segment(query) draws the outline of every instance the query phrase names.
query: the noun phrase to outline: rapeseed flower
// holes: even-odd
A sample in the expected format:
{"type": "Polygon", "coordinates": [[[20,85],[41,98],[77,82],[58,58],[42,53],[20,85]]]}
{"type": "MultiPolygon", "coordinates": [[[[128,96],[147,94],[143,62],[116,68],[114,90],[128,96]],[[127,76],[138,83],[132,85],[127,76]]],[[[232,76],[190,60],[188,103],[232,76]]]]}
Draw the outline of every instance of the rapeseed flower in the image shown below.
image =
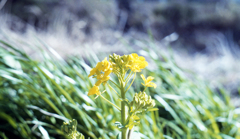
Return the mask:
{"type": "Polygon", "coordinates": [[[156,104],[155,105],[155,100],[152,99],[151,96],[148,95],[144,92],[138,92],[140,93],[135,93],[133,100],[131,105],[132,105],[133,108],[131,108],[131,111],[137,112],[135,111],[141,111],[141,109],[149,109],[155,106],[156,104]]]}
{"type": "Polygon", "coordinates": [[[148,87],[152,87],[156,88],[156,84],[151,82],[154,78],[155,77],[150,76],[146,78],[148,79],[145,78],[143,74],[140,75],[144,82],[145,83],[141,83],[142,85],[148,87]]]}
{"type": "Polygon", "coordinates": [[[116,54],[109,55],[109,62],[106,57],[103,61],[97,63],[97,65],[89,73],[88,78],[92,76],[98,80],[93,87],[89,91],[87,96],[96,94],[97,95],[95,99],[99,96],[113,106],[118,109],[121,113],[122,125],[124,126],[124,130],[122,130],[122,134],[126,139],[127,133],[127,128],[131,129],[141,123],[139,117],[148,111],[154,111],[158,108],[153,108],[155,105],[155,101],[148,95],[144,92],[148,87],[152,87],[156,88],[156,84],[151,82],[154,78],[150,76],[146,78],[142,73],[141,77],[145,83],[141,83],[146,87],[143,91],[135,94],[133,99],[130,103],[126,98],[125,95],[134,82],[136,76],[136,72],[141,72],[141,70],[145,68],[148,64],[143,56],[139,56],[135,53],[131,53],[133,54],[125,55],[121,56],[116,54]],[[121,109],[116,105],[104,97],[103,94],[106,90],[102,92],[99,91],[99,87],[101,83],[105,84],[108,80],[112,83],[107,84],[119,97],[121,101],[121,109]],[[110,76],[111,73],[115,74],[118,79],[118,82],[113,82],[115,81],[110,80],[110,76]],[[120,92],[119,94],[111,85],[111,84],[115,86],[120,92]],[[130,109],[130,112],[126,112],[127,109],[130,109]],[[133,74],[135,76],[132,78],[133,74]]]}
{"type": "Polygon", "coordinates": [[[99,87],[95,85],[89,90],[88,95],[88,96],[96,94],[96,95],[100,95],[102,93],[99,91],[99,87]]]}
{"type": "Polygon", "coordinates": [[[138,116],[134,115],[133,115],[129,118],[129,122],[128,125],[125,126],[127,127],[131,130],[134,126],[139,124],[140,122],[140,118],[138,116]]]}
{"type": "Polygon", "coordinates": [[[139,56],[135,53],[131,54],[129,56],[129,61],[127,65],[127,67],[128,67],[134,72],[141,72],[141,69],[144,69],[147,65],[148,67],[148,63],[146,62],[144,57],[143,56],[139,56]]]}
{"type": "Polygon", "coordinates": [[[106,58],[102,61],[97,63],[96,67],[91,70],[89,75],[88,76],[88,77],[93,76],[99,80],[94,84],[97,86],[98,86],[102,83],[104,83],[110,79],[110,77],[109,76],[112,71],[112,67],[110,62],[107,61],[107,58],[106,58]]]}

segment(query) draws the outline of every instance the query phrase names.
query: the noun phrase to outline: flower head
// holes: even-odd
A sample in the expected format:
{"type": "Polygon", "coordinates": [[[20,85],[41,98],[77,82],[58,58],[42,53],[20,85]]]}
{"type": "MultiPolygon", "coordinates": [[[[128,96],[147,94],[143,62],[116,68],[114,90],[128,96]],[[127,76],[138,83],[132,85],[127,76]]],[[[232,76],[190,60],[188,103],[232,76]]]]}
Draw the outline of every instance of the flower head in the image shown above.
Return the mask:
{"type": "Polygon", "coordinates": [[[106,58],[102,61],[97,63],[96,67],[91,70],[89,75],[88,76],[88,77],[93,76],[99,80],[94,84],[97,86],[98,86],[102,83],[104,83],[110,79],[109,75],[112,71],[112,67],[110,62],[107,61],[107,58],[106,58]]]}
{"type": "Polygon", "coordinates": [[[142,82],[142,85],[148,87],[152,87],[156,88],[156,84],[151,82],[151,81],[155,78],[151,76],[147,77],[147,78],[146,80],[143,74],[142,74],[140,75],[144,82],[144,85],[142,82]]]}
{"type": "Polygon", "coordinates": [[[151,96],[147,95],[145,92],[141,92],[139,93],[135,93],[132,103],[132,107],[133,106],[138,109],[140,108],[143,109],[147,109],[151,108],[155,106],[155,100],[152,99],[151,96]]]}
{"type": "Polygon", "coordinates": [[[135,53],[131,54],[129,56],[129,62],[127,66],[128,67],[134,72],[141,72],[141,69],[144,69],[147,65],[148,67],[148,63],[146,62],[144,57],[143,56],[139,56],[135,53]]]}
{"type": "Polygon", "coordinates": [[[113,72],[114,73],[116,74],[125,73],[123,72],[128,70],[128,66],[127,68],[126,66],[128,62],[128,57],[130,56],[126,55],[121,56],[114,53],[113,55],[109,55],[109,60],[112,66],[113,72]]]}
{"type": "Polygon", "coordinates": [[[99,87],[95,85],[89,90],[88,95],[88,96],[96,94],[96,95],[100,95],[101,94],[99,90],[99,87]]]}
{"type": "Polygon", "coordinates": [[[73,120],[71,120],[68,122],[63,122],[63,125],[61,127],[62,130],[69,138],[74,139],[83,139],[85,138],[82,134],[77,131],[77,122],[74,118],[73,120]]]}
{"type": "Polygon", "coordinates": [[[140,122],[140,118],[138,116],[134,115],[132,115],[129,120],[129,121],[128,125],[125,126],[130,128],[128,129],[132,129],[134,126],[139,124],[140,122]]]}

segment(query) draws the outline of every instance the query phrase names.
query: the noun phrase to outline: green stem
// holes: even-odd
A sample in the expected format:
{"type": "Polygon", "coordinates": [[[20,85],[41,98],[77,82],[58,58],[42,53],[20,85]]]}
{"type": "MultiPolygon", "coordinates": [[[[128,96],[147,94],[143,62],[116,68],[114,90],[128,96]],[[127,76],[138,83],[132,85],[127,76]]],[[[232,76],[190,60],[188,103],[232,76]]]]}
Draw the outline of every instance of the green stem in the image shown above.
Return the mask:
{"type": "Polygon", "coordinates": [[[101,95],[99,96],[104,99],[106,101],[112,105],[120,111],[122,110],[117,106],[111,102],[101,95]]]}
{"type": "Polygon", "coordinates": [[[110,84],[107,83],[108,86],[117,94],[120,99],[121,97],[110,84]]]}
{"type": "MultiPolygon", "coordinates": [[[[126,122],[128,115],[127,117],[128,113],[127,110],[127,106],[125,102],[123,101],[121,103],[121,122],[123,126],[124,124],[125,126],[126,122]]],[[[125,83],[123,82],[121,82],[121,94],[122,100],[126,100],[125,99],[125,83]]],[[[124,127],[123,129],[122,127],[122,139],[127,139],[128,136],[127,131],[128,129],[124,127]]]]}
{"type": "Polygon", "coordinates": [[[130,71],[130,72],[126,78],[125,81],[127,84],[132,74],[132,71],[130,71]]]}
{"type": "Polygon", "coordinates": [[[136,76],[136,72],[135,71],[134,78],[132,80],[131,85],[130,83],[129,87],[126,89],[125,94],[128,90],[132,85],[134,81],[136,76]]]}
{"type": "Polygon", "coordinates": [[[110,80],[109,81],[111,82],[117,87],[120,89],[120,88],[114,81],[110,80]]]}
{"type": "Polygon", "coordinates": [[[143,91],[144,93],[147,88],[146,86],[143,91]]]}

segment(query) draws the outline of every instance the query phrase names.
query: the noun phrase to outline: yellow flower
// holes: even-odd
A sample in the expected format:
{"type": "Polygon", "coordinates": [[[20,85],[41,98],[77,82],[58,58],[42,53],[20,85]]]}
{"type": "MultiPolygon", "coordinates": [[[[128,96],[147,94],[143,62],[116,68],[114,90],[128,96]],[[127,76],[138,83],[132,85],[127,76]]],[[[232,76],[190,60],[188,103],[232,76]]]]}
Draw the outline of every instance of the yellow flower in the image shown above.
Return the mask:
{"type": "Polygon", "coordinates": [[[91,70],[89,75],[88,76],[88,77],[93,76],[99,80],[94,84],[97,86],[98,86],[102,83],[104,83],[111,78],[109,76],[112,71],[112,67],[110,62],[107,61],[107,58],[106,58],[102,61],[97,63],[96,67],[91,70]]]}
{"type": "Polygon", "coordinates": [[[107,81],[111,78],[108,76],[103,76],[100,78],[99,79],[95,84],[97,86],[98,86],[102,83],[106,83],[106,81],[107,81]]]}
{"type": "Polygon", "coordinates": [[[109,61],[108,63],[106,56],[105,59],[103,60],[104,61],[98,62],[96,67],[99,71],[103,71],[104,72],[108,70],[110,67],[111,69],[111,65],[109,61]]]}
{"type": "Polygon", "coordinates": [[[95,85],[89,90],[88,95],[88,96],[96,94],[96,95],[100,95],[101,94],[99,90],[99,87],[95,85]]]}
{"type": "Polygon", "coordinates": [[[112,71],[111,69],[107,69],[109,70],[105,71],[104,76],[108,76],[112,71]]]}
{"type": "Polygon", "coordinates": [[[91,73],[87,76],[89,77],[93,76],[96,72],[97,70],[98,69],[94,68],[89,72],[91,73]]]}
{"type": "Polygon", "coordinates": [[[134,115],[132,115],[129,120],[129,121],[128,125],[125,126],[130,128],[128,129],[132,129],[134,126],[139,124],[141,122],[139,121],[140,119],[138,116],[134,115]]]}
{"type": "Polygon", "coordinates": [[[146,80],[143,74],[142,74],[140,75],[144,82],[144,85],[142,82],[142,85],[148,87],[152,87],[156,88],[156,84],[151,82],[151,81],[155,78],[151,76],[147,77],[147,78],[146,80]]]}
{"type": "Polygon", "coordinates": [[[144,69],[147,65],[148,67],[148,63],[146,62],[144,57],[143,56],[139,56],[135,53],[134,53],[130,55],[129,56],[129,62],[127,66],[128,67],[134,72],[141,72],[141,69],[144,69]]]}

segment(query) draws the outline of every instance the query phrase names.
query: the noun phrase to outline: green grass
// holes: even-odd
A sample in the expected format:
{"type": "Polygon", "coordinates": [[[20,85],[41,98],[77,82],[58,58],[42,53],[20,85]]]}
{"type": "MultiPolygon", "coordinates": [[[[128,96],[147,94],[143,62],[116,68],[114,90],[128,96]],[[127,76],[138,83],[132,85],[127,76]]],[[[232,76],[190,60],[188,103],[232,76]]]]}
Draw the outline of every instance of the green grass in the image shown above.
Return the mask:
{"type": "MultiPolygon", "coordinates": [[[[33,139],[42,137],[47,138],[65,138],[61,129],[62,122],[74,119],[78,120],[78,131],[84,134],[86,138],[97,138],[101,137],[105,139],[116,137],[120,130],[113,124],[121,119],[118,110],[100,98],[88,97],[87,93],[94,83],[94,79],[87,77],[90,70],[98,61],[98,56],[93,53],[83,59],[79,57],[69,57],[66,61],[55,53],[50,53],[48,46],[42,45],[38,48],[33,48],[43,57],[41,61],[34,60],[15,45],[0,41],[0,138],[29,138],[33,139]],[[47,48],[48,50],[42,49],[47,48]]],[[[207,82],[197,79],[195,75],[185,71],[178,67],[173,58],[164,55],[157,51],[156,47],[142,49],[151,65],[142,72],[146,75],[155,77],[154,81],[159,86],[155,89],[150,88],[147,91],[156,101],[159,111],[149,113],[141,118],[141,125],[134,129],[151,139],[157,139],[161,138],[172,139],[194,139],[211,138],[209,139],[222,138],[227,139],[240,138],[240,109],[235,108],[231,103],[230,98],[224,88],[212,89],[207,82]]],[[[111,89],[106,86],[104,96],[119,106],[120,102],[116,94],[111,92],[111,89]]],[[[141,79],[138,77],[130,91],[133,94],[127,94],[127,98],[131,99],[135,92],[139,92],[141,87],[141,79]]]]}

